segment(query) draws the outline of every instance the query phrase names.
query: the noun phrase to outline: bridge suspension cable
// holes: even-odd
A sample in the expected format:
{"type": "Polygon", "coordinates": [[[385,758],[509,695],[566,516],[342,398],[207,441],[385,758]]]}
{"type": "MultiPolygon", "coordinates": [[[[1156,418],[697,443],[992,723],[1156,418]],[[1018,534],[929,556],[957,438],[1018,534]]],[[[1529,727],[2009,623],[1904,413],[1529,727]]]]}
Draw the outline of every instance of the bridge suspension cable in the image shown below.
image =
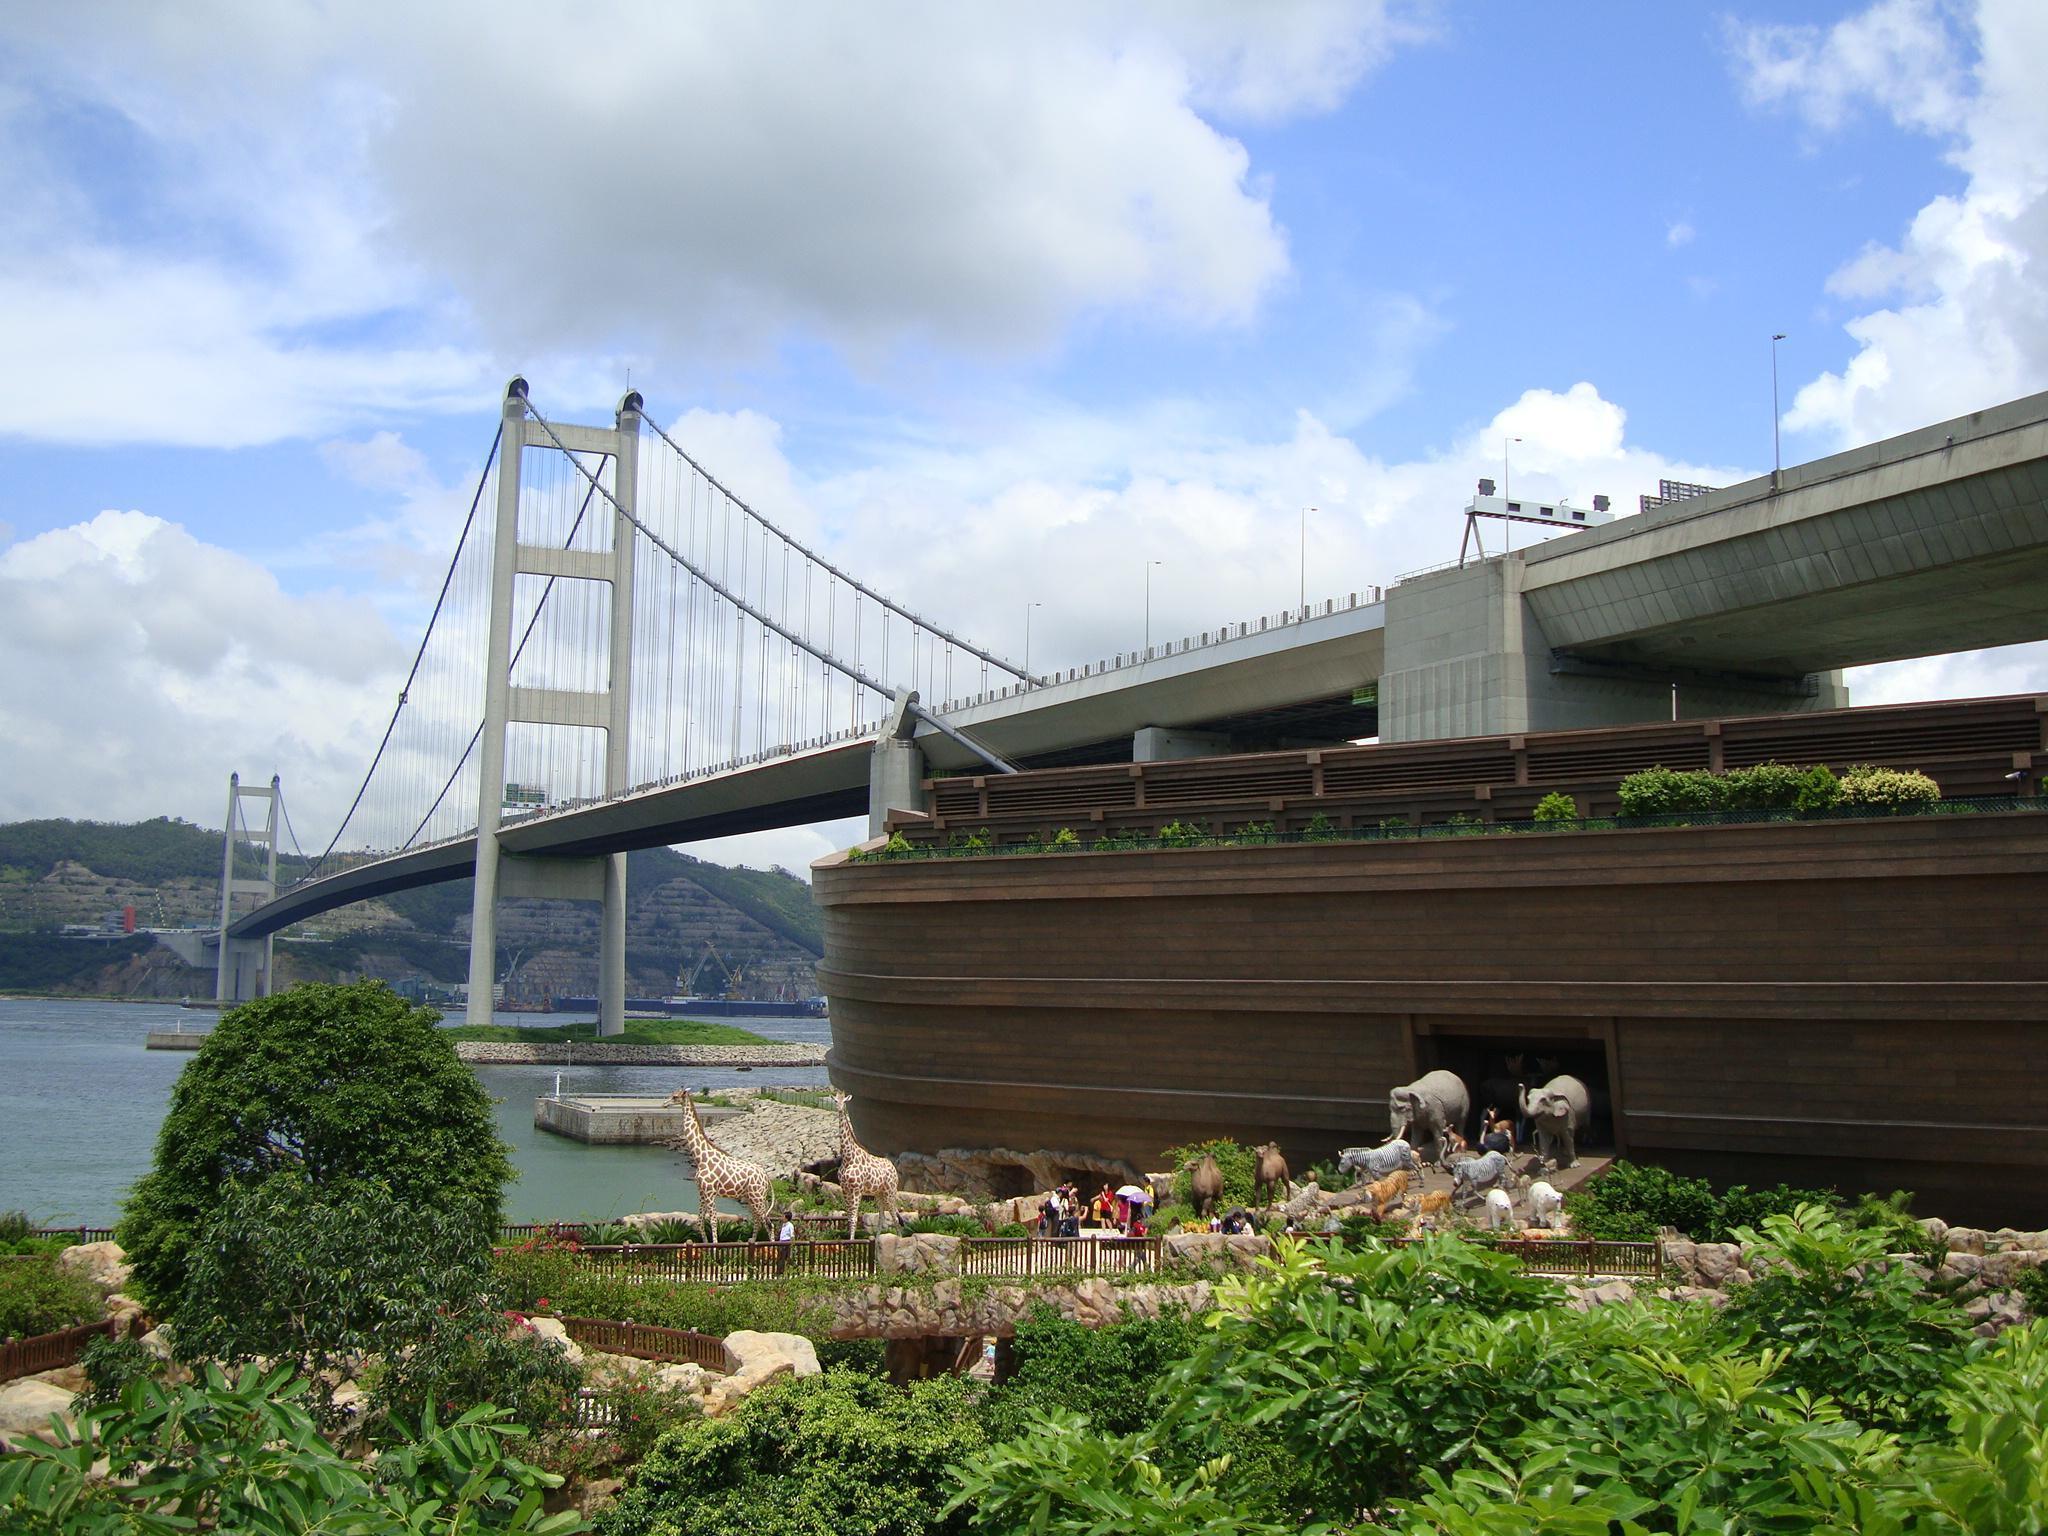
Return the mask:
{"type": "Polygon", "coordinates": [[[713,489],[720,493],[763,529],[813,565],[882,607],[954,647],[1013,677],[1024,680],[1025,670],[933,623],[868,586],[786,532],[743,499],[733,494],[712,472],[673,439],[644,409],[641,416],[647,427],[713,489]]]}
{"type": "Polygon", "coordinates": [[[495,433],[471,503],[419,645],[377,747],[350,804],[327,847],[302,878],[313,879],[334,852],[355,815],[391,743],[401,716],[405,711],[450,592],[496,460],[503,436],[502,427],[495,433]]]}
{"type": "MultiPolygon", "coordinates": [[[[785,626],[747,598],[725,588],[641,519],[634,510],[623,505],[569,449],[549,421],[528,401],[527,413],[600,495],[644,537],[672,561],[718,593],[737,610],[832,669],[884,698],[895,699],[899,690],[785,626]]],[[[915,701],[908,706],[917,715],[977,754],[1000,772],[1015,772],[1014,767],[915,701]]],[[[889,612],[903,612],[892,605],[884,609],[884,623],[889,612]]],[[[738,692],[735,688],[735,719],[738,720],[738,692]]],[[[885,629],[884,665],[888,655],[885,629]]],[[[746,579],[742,565],[742,585],[746,579]]]]}

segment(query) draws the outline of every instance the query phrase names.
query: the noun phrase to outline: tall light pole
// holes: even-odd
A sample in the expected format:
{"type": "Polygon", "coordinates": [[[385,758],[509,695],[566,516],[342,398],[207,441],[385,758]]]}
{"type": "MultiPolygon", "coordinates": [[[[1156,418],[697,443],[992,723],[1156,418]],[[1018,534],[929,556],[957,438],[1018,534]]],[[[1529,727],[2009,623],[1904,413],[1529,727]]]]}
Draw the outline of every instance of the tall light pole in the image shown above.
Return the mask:
{"type": "Polygon", "coordinates": [[[1144,611],[1144,652],[1150,652],[1150,573],[1153,568],[1164,564],[1161,560],[1147,560],[1144,567],[1145,604],[1144,611]]]}
{"type": "Polygon", "coordinates": [[[1772,480],[1772,489],[1775,494],[1780,487],[1781,467],[1779,411],[1778,361],[1777,343],[1787,338],[1787,333],[1773,333],[1771,341],[1773,412],[1774,466],[1772,480]]]}
{"type": "Polygon", "coordinates": [[[1306,526],[1308,515],[1318,509],[1312,506],[1302,508],[1301,525],[1300,558],[1300,586],[1298,604],[1305,617],[1306,526]]]}
{"type": "Polygon", "coordinates": [[[1509,520],[1510,510],[1508,506],[1509,496],[1509,469],[1511,445],[1522,442],[1522,437],[1504,437],[1503,452],[1502,494],[1503,506],[1503,531],[1504,553],[1511,548],[1512,532],[1512,524],[1509,520]]]}
{"type": "Polygon", "coordinates": [[[1042,602],[1033,601],[1027,603],[1025,611],[1024,646],[1024,672],[1026,685],[1030,686],[1032,682],[1030,662],[1032,611],[1038,607],[1043,606],[1042,602]]]}

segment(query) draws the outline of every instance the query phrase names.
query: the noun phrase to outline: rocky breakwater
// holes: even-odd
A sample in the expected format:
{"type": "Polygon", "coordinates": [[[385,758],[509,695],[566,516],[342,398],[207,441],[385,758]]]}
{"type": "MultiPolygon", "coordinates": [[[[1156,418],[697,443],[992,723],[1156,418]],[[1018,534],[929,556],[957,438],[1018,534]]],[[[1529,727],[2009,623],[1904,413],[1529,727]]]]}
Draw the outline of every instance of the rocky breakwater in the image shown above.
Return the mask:
{"type": "Polygon", "coordinates": [[[815,1067],[823,1064],[827,1048],[823,1044],[771,1042],[754,1045],[629,1045],[599,1042],[535,1042],[457,1041],[454,1046],[459,1060],[478,1065],[661,1065],[711,1067],[815,1067]]]}

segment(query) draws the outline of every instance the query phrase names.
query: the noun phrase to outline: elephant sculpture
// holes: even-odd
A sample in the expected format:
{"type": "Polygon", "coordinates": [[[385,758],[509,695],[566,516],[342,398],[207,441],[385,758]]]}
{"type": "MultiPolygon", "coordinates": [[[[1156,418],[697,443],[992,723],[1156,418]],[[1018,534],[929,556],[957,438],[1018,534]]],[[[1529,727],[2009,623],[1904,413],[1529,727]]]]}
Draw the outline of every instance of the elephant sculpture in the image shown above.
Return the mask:
{"type": "Polygon", "coordinates": [[[1532,1094],[1525,1085],[1519,1085],[1518,1102],[1521,1115],[1531,1123],[1537,1153],[1561,1169],[1576,1165],[1576,1138],[1590,1124],[1590,1095],[1587,1086],[1574,1076],[1558,1075],[1532,1094]]]}
{"type": "Polygon", "coordinates": [[[1430,1072],[1413,1082],[1393,1089],[1389,1096],[1390,1136],[1434,1145],[1434,1160],[1442,1166],[1448,1159],[1447,1133],[1463,1126],[1470,1112],[1470,1098],[1464,1082],[1455,1073],[1439,1069],[1430,1072]]]}

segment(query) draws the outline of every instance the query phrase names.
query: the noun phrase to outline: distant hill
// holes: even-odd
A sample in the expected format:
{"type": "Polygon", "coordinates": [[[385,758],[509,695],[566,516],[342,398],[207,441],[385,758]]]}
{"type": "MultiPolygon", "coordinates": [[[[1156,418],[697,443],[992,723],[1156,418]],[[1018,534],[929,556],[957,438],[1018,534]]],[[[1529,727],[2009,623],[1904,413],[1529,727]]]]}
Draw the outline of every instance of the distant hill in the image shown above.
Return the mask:
{"type": "MultiPolygon", "coordinates": [[[[89,941],[57,941],[55,931],[65,924],[99,924],[132,905],[141,927],[199,926],[218,919],[220,832],[172,818],[127,824],[48,819],[0,825],[0,990],[91,991],[173,996],[210,986],[210,977],[166,971],[161,953],[117,973],[108,963],[136,958],[89,941]]],[[[629,987],[635,994],[669,992],[701,962],[700,985],[717,985],[726,972],[706,958],[713,951],[756,995],[803,996],[816,990],[810,965],[823,954],[822,925],[807,884],[786,870],[729,869],[661,847],[628,855],[629,987]]],[[[287,980],[373,975],[445,983],[463,978],[473,888],[467,880],[402,892],[319,917],[281,936],[280,971],[287,980]]],[[[529,1002],[594,990],[597,909],[588,903],[507,902],[500,914],[501,964],[529,1002]]],[[[279,873],[287,880],[302,861],[285,855],[279,873]]]]}

